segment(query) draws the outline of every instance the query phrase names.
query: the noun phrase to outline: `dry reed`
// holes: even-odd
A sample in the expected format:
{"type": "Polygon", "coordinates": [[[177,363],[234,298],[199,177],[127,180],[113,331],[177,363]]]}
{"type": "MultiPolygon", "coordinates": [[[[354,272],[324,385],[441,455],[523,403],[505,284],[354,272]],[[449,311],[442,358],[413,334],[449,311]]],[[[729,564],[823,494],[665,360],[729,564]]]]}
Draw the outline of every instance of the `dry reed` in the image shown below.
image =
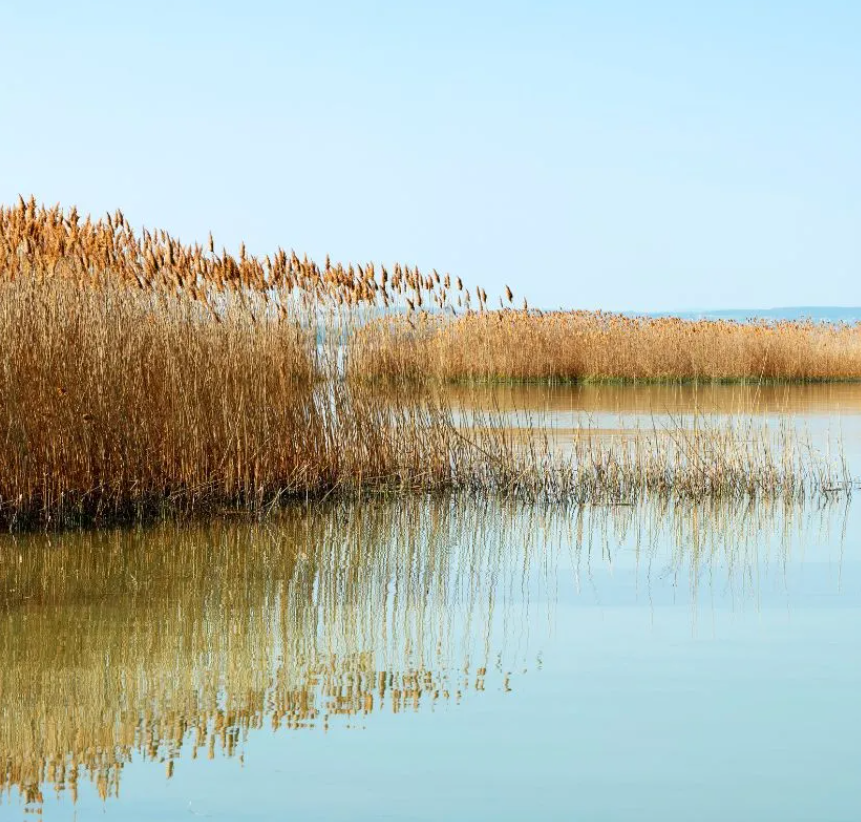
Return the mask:
{"type": "MultiPolygon", "coordinates": [[[[348,374],[372,360],[388,369],[374,337],[383,328],[391,349],[399,351],[393,325],[364,325],[368,311],[404,303],[412,310],[403,327],[411,329],[409,363],[439,350],[429,341],[458,328],[500,328],[489,350],[515,351],[504,331],[520,314],[470,314],[448,325],[425,312],[428,303],[447,306],[452,292],[465,295],[461,282],[397,265],[391,278],[385,269],[313,263],[282,252],[262,262],[241,250],[238,258],[179,244],[162,231],[135,236],[120,212],[97,222],[21,201],[15,209],[0,209],[0,511],[2,528],[55,527],[176,515],[193,516],[233,509],[262,513],[291,498],[320,498],[339,493],[462,490],[588,500],[663,494],[679,497],[784,495],[794,497],[851,484],[841,467],[822,466],[788,436],[781,442],[738,428],[698,429],[693,441],[681,430],[675,448],[644,436],[635,449],[622,450],[584,432],[577,448],[563,461],[535,435],[525,447],[487,414],[457,419],[445,397],[388,384],[384,390],[363,380],[344,379],[343,353],[348,374]]],[[[479,288],[477,301],[483,311],[488,297],[479,288]]],[[[398,364],[392,371],[401,377],[410,370],[398,364]]]]}
{"type": "Polygon", "coordinates": [[[144,519],[162,514],[196,515],[234,507],[260,512],[288,499],[367,489],[431,489],[472,483],[476,464],[497,448],[486,435],[480,449],[467,449],[451,424],[445,409],[431,403],[414,403],[390,391],[385,397],[350,387],[336,378],[322,379],[312,331],[301,322],[237,304],[221,311],[217,322],[195,301],[105,285],[98,290],[60,280],[39,282],[24,278],[0,284],[0,338],[5,346],[0,371],[0,522],[6,527],[48,526],[144,519]]]}
{"type": "Polygon", "coordinates": [[[382,318],[358,331],[350,364],[354,379],[398,381],[444,380],[452,381],[537,380],[548,382],[569,381],[750,381],[755,382],[782,381],[805,382],[861,379],[861,325],[827,324],[799,321],[764,322],[690,321],[674,318],[636,318],[599,312],[529,312],[508,310],[489,312],[472,312],[456,317],[427,314],[418,319],[382,318]]]}

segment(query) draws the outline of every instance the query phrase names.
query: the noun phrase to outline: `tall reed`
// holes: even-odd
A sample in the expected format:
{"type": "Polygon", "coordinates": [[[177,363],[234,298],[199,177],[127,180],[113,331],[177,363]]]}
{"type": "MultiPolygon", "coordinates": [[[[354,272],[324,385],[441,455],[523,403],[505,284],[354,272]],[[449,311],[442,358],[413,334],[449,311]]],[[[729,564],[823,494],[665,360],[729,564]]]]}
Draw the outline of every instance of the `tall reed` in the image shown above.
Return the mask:
{"type": "Polygon", "coordinates": [[[753,381],[828,381],[861,379],[861,325],[823,324],[806,321],[765,322],[691,321],[674,318],[636,318],[599,312],[529,312],[506,310],[490,312],[471,312],[456,317],[427,314],[419,318],[382,318],[358,330],[350,363],[351,374],[355,379],[386,381],[419,381],[428,379],[450,381],[536,380],[548,382],[569,381],[753,381]]]}
{"type": "MultiPolygon", "coordinates": [[[[660,441],[644,437],[635,450],[623,450],[583,431],[580,445],[562,461],[536,431],[525,446],[491,415],[457,416],[444,392],[415,392],[402,377],[417,365],[434,375],[431,358],[453,328],[497,328],[487,351],[517,351],[506,330],[520,314],[471,314],[449,323],[425,312],[428,302],[447,306],[451,291],[464,295],[462,283],[397,265],[391,278],[385,269],[315,264],[281,252],[263,262],[241,250],[238,258],[179,244],[162,232],[134,235],[121,213],[96,222],[22,201],[15,209],[0,209],[0,528],[46,527],[216,513],[228,509],[262,513],[287,500],[350,493],[458,490],[588,500],[659,494],[697,498],[707,495],[804,495],[851,484],[840,468],[809,461],[790,436],[780,442],[739,430],[698,430],[696,440],[667,450],[660,441]],[[405,303],[411,313],[400,325],[366,323],[368,313],[405,303]],[[380,389],[379,381],[348,377],[373,375],[374,366],[399,377],[380,389]],[[408,327],[406,366],[382,355],[400,356],[399,339],[408,327]]],[[[479,289],[477,303],[483,308],[488,297],[479,289]]]]}
{"type": "Polygon", "coordinates": [[[196,515],[231,507],[260,512],[283,500],[365,489],[431,489],[461,483],[495,446],[488,441],[480,450],[468,450],[456,435],[444,406],[352,388],[334,375],[315,345],[314,330],[300,319],[238,303],[221,306],[217,320],[195,300],[104,284],[99,288],[58,280],[39,281],[23,278],[0,284],[0,336],[4,347],[0,370],[0,523],[6,527],[46,526],[147,518],[164,514],[196,515]]]}

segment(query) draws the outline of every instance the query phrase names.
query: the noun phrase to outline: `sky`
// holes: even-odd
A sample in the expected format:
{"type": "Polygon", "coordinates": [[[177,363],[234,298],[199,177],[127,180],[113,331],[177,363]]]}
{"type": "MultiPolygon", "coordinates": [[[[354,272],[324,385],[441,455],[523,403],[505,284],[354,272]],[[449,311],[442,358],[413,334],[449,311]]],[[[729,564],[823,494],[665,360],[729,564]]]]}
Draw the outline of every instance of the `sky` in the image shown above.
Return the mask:
{"type": "Polygon", "coordinates": [[[861,3],[852,0],[677,2],[658,0],[427,2],[242,1],[117,3],[5,0],[0,5],[0,201],[11,204],[19,194],[99,214],[121,208],[133,225],[164,228],[185,241],[204,241],[211,229],[219,245],[265,254],[281,246],[323,260],[399,262],[447,271],[498,295],[507,283],[534,306],[638,311],[861,304],[861,3]]]}

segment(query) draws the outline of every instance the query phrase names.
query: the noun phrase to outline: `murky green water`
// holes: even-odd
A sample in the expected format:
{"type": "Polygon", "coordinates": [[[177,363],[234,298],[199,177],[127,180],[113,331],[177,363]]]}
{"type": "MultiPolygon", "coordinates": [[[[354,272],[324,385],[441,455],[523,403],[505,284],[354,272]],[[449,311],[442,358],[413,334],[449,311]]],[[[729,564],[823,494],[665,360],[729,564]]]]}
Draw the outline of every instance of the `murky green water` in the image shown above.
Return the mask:
{"type": "MultiPolygon", "coordinates": [[[[841,500],[825,506],[644,506],[574,509],[447,498],[296,508],[262,524],[220,522],[183,527],[0,539],[0,819],[323,819],[856,820],[861,768],[861,506],[841,500]]],[[[846,410],[812,393],[796,414],[806,423],[858,425],[861,394],[841,394],[846,410]]],[[[653,413],[630,395],[613,395],[633,413],[653,413]]],[[[592,410],[617,416],[618,407],[592,410]]]]}

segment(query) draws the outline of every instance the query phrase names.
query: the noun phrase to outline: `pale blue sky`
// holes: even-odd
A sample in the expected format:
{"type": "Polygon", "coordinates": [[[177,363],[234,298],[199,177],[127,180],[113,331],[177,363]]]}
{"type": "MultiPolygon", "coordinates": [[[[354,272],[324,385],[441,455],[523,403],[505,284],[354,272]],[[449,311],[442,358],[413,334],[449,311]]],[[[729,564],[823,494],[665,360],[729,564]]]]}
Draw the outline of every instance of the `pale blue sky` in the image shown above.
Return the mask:
{"type": "Polygon", "coordinates": [[[323,2],[73,2],[6,0],[0,6],[0,199],[10,203],[19,192],[95,212],[122,207],[133,224],[164,227],[186,240],[203,240],[212,228],[219,243],[265,253],[280,245],[321,258],[407,262],[450,271],[497,294],[506,282],[536,305],[637,310],[861,303],[861,3],[852,0],[680,2],[323,2]]]}

